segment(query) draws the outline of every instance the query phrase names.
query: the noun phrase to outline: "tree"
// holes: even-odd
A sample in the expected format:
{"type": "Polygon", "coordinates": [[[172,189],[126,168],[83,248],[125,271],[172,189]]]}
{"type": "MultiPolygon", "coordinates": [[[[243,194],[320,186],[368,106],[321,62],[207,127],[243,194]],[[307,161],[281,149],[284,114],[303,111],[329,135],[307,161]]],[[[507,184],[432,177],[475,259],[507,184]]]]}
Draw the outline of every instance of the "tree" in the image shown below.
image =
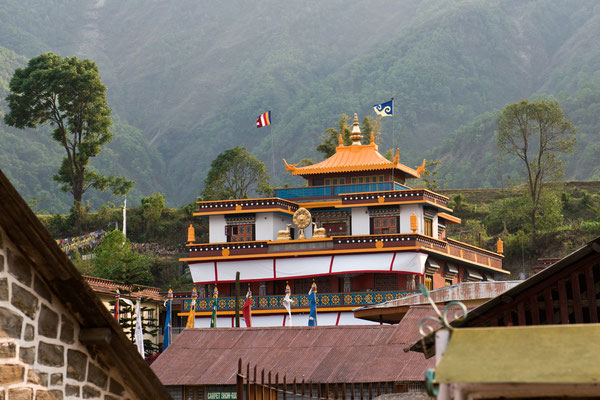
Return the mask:
{"type": "Polygon", "coordinates": [[[147,257],[134,253],[131,249],[130,241],[126,238],[120,230],[114,230],[106,234],[101,243],[96,249],[94,258],[93,267],[94,274],[99,277],[109,279],[121,283],[131,285],[137,284],[142,285],[149,285],[153,283],[153,277],[151,271],[151,262],[147,257]]]}
{"type": "MultiPolygon", "coordinates": [[[[323,153],[324,157],[327,158],[331,157],[335,152],[336,147],[339,145],[339,135],[342,135],[343,144],[347,146],[352,144],[351,136],[352,126],[348,123],[349,119],[348,115],[344,114],[337,123],[337,127],[332,127],[325,130],[323,140],[317,147],[317,151],[323,153]]],[[[369,144],[372,131],[376,142],[378,144],[381,133],[380,127],[381,117],[373,119],[373,118],[367,115],[363,120],[361,126],[361,132],[363,136],[362,144],[369,144]]]]}
{"type": "Polygon", "coordinates": [[[555,179],[564,175],[564,165],[557,155],[561,153],[571,153],[574,149],[576,128],[566,119],[557,101],[539,100],[532,102],[525,99],[518,102],[507,104],[498,118],[497,136],[497,143],[501,154],[511,154],[517,156],[523,163],[525,167],[531,205],[529,212],[533,236],[535,239],[537,230],[536,219],[539,213],[544,181],[548,179],[555,179]]]}
{"type": "Polygon", "coordinates": [[[66,58],[50,53],[46,53],[30,60],[26,68],[16,70],[9,84],[10,92],[6,98],[9,111],[4,117],[5,124],[21,129],[34,128],[48,124],[53,127],[52,138],[63,146],[67,154],[53,179],[61,185],[61,190],[72,193],[74,201],[73,210],[77,230],[81,232],[83,194],[91,187],[103,191],[110,187],[115,195],[123,195],[131,189],[134,183],[121,177],[107,177],[89,167],[90,159],[98,155],[104,145],[112,140],[110,112],[106,98],[106,88],[101,82],[96,64],[88,59],[66,58]]]}
{"type": "Polygon", "coordinates": [[[165,208],[165,201],[163,193],[155,193],[150,196],[141,199],[142,217],[145,223],[147,231],[154,231],[155,227],[158,223],[163,211],[165,208]]]}
{"type": "Polygon", "coordinates": [[[237,146],[237,147],[226,150],[220,154],[212,161],[210,169],[204,183],[203,200],[210,200],[248,198],[248,193],[253,193],[268,196],[272,190],[269,185],[269,177],[266,171],[265,165],[253,155],[248,152],[245,147],[237,146]]]}

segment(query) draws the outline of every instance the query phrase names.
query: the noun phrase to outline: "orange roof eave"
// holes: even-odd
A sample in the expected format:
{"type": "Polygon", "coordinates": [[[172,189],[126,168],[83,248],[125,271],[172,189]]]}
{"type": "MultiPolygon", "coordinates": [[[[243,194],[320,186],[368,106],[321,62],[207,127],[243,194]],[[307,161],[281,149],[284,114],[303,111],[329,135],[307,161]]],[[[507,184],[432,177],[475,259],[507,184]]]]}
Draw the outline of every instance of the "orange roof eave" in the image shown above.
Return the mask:
{"type": "Polygon", "coordinates": [[[285,159],[283,160],[286,166],[286,170],[294,175],[303,175],[346,172],[381,170],[389,170],[393,169],[398,170],[413,178],[419,178],[420,175],[418,171],[397,162],[391,162],[381,155],[374,144],[369,145],[347,146],[337,146],[335,154],[323,161],[313,165],[302,167],[296,167],[297,164],[293,165],[288,164],[285,159]]]}

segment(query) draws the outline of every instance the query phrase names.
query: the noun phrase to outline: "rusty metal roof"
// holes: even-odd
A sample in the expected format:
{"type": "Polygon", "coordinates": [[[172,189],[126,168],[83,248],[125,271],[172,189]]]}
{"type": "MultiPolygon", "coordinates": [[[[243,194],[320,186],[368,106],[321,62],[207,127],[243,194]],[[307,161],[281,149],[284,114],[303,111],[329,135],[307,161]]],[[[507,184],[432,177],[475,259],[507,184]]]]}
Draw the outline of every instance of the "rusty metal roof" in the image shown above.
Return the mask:
{"type": "Polygon", "coordinates": [[[294,379],[317,383],[351,383],[423,381],[426,369],[433,367],[433,360],[426,360],[422,354],[404,351],[418,335],[417,330],[419,318],[409,318],[403,325],[389,326],[344,326],[241,328],[185,329],[151,367],[165,385],[216,385],[235,384],[238,359],[242,359],[244,366],[249,362],[251,366],[257,365],[259,373],[261,369],[279,374],[281,382],[285,373],[288,383],[294,379]]]}

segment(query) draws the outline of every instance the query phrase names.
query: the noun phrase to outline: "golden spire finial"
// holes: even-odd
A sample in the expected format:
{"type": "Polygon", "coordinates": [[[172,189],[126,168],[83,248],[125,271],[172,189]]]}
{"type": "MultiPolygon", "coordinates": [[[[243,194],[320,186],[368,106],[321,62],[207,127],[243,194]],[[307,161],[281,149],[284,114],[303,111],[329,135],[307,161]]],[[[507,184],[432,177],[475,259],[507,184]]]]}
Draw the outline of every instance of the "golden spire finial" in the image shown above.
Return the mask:
{"type": "Polygon", "coordinates": [[[375,143],[374,133],[372,129],[370,136],[370,143],[371,145],[375,143]]]}
{"type": "Polygon", "coordinates": [[[399,148],[397,148],[396,151],[396,155],[395,155],[393,163],[396,164],[400,163],[399,162],[399,148]]]}
{"type": "Polygon", "coordinates": [[[352,129],[352,136],[349,138],[353,141],[352,145],[360,145],[363,138],[358,121],[358,117],[356,112],[354,115],[354,121],[352,129]]]}
{"type": "Polygon", "coordinates": [[[340,147],[343,146],[343,141],[342,134],[339,134],[339,145],[340,147]]]}

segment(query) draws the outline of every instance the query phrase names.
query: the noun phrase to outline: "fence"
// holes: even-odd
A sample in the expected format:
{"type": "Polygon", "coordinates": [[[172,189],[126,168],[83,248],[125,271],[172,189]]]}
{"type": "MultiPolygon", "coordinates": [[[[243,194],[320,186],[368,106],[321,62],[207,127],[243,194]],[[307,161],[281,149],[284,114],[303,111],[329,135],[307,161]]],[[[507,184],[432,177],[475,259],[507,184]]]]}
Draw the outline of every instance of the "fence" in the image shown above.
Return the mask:
{"type": "Polygon", "coordinates": [[[370,383],[366,384],[360,383],[356,384],[352,383],[315,383],[302,381],[298,383],[295,377],[292,382],[288,382],[285,374],[280,382],[278,373],[273,375],[271,371],[267,372],[265,382],[265,370],[260,371],[260,383],[256,364],[253,369],[253,379],[251,379],[251,371],[250,364],[246,364],[246,373],[243,375],[242,360],[239,358],[236,384],[237,400],[284,400],[307,399],[325,400],[330,399],[369,400],[384,394],[394,392],[394,385],[389,382],[370,383]]]}

